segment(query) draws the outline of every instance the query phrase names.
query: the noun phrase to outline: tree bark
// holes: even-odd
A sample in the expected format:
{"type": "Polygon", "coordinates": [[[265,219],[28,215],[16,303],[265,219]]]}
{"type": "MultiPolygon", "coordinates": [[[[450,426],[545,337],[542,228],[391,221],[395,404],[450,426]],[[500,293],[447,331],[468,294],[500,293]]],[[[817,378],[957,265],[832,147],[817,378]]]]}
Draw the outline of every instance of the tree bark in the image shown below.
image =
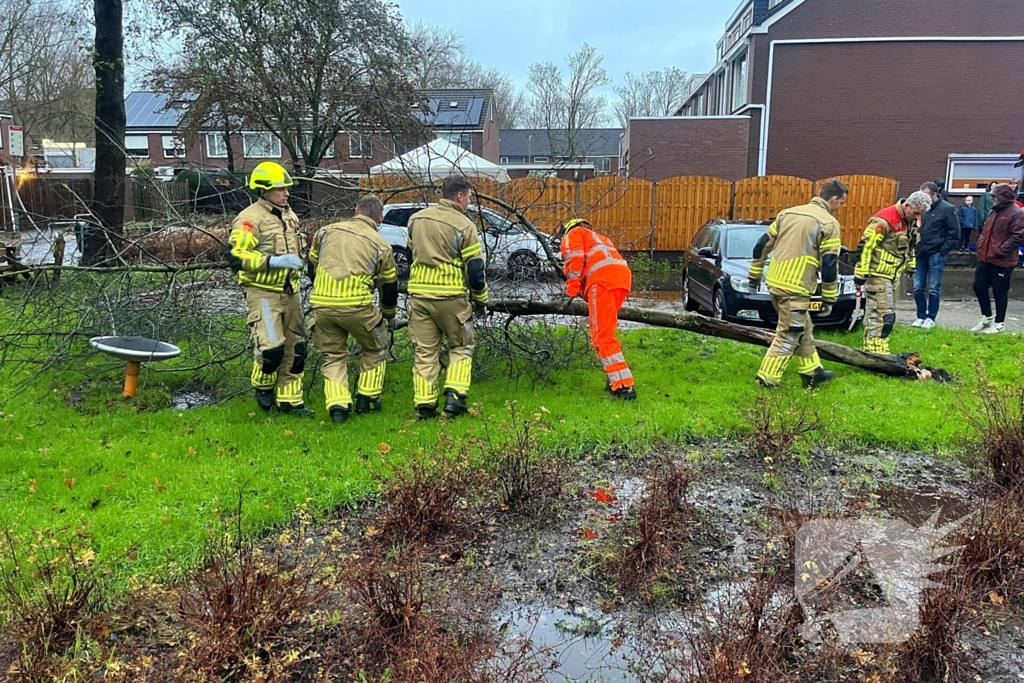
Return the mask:
{"type": "Polygon", "coordinates": [[[112,260],[123,232],[125,200],[126,168],[124,144],[126,117],[124,105],[124,61],[123,0],[94,0],[95,40],[93,63],[96,81],[95,115],[96,161],[92,210],[94,217],[85,230],[82,248],[82,262],[87,265],[101,265],[112,260]]]}
{"type": "MultiPolygon", "coordinates": [[[[716,320],[695,313],[659,311],[629,306],[624,306],[619,313],[618,319],[693,332],[703,335],[723,338],[764,347],[770,346],[774,335],[769,331],[716,320]]],[[[916,372],[899,356],[873,354],[828,341],[816,340],[816,347],[821,358],[886,375],[898,377],[916,377],[916,372]]],[[[490,301],[487,305],[489,310],[514,315],[565,315],[588,316],[587,304],[580,300],[574,300],[567,308],[564,301],[511,299],[490,301]]]]}

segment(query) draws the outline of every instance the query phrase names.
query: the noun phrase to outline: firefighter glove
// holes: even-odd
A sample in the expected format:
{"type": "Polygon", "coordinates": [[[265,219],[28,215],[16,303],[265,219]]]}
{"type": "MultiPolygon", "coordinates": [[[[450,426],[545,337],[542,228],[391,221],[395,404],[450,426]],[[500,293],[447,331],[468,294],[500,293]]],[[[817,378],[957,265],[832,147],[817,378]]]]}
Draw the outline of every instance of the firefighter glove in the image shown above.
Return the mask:
{"type": "Polygon", "coordinates": [[[292,254],[271,256],[268,261],[269,268],[297,270],[301,270],[303,264],[302,260],[299,256],[292,254]]]}
{"type": "Polygon", "coordinates": [[[389,317],[385,317],[386,323],[389,330],[393,335],[397,327],[397,316],[391,316],[389,317]]]}
{"type": "Polygon", "coordinates": [[[485,318],[487,314],[487,306],[483,303],[473,301],[472,305],[473,317],[478,320],[485,318]]]}
{"type": "Polygon", "coordinates": [[[749,293],[756,293],[760,286],[760,278],[749,278],[748,282],[749,293]]]}
{"type": "Polygon", "coordinates": [[[825,302],[822,307],[820,313],[823,316],[827,316],[831,314],[833,306],[832,302],[825,302]]]}
{"type": "Polygon", "coordinates": [[[866,284],[867,278],[859,276],[855,276],[854,279],[855,286],[862,287],[866,284]]]}

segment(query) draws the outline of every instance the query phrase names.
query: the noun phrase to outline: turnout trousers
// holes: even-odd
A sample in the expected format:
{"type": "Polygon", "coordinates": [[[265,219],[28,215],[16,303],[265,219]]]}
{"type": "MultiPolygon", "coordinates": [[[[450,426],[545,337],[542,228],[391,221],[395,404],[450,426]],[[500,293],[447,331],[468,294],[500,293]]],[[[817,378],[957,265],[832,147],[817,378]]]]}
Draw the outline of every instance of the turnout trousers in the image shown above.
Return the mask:
{"type": "Polygon", "coordinates": [[[378,398],[383,391],[388,347],[388,331],[386,322],[378,309],[371,305],[340,307],[319,306],[314,308],[315,325],[314,330],[314,344],[323,356],[322,370],[325,380],[325,397],[328,410],[334,407],[351,408],[352,398],[349,387],[348,368],[349,349],[348,342],[350,335],[361,347],[360,362],[360,371],[356,387],[357,393],[370,398],[378,398]]]}
{"type": "Polygon", "coordinates": [[[308,351],[304,319],[299,295],[295,293],[281,293],[264,290],[254,287],[244,287],[248,311],[247,321],[255,347],[255,354],[251,379],[252,387],[259,389],[274,389],[276,402],[294,405],[302,403],[302,376],[308,351]]]}
{"type": "Polygon", "coordinates": [[[896,317],[894,306],[894,281],[886,278],[878,277],[869,277],[863,289],[865,299],[864,303],[865,309],[864,325],[865,329],[864,350],[871,353],[890,355],[889,337],[895,325],[896,317]]]}
{"type": "Polygon", "coordinates": [[[413,294],[410,298],[409,333],[415,347],[413,370],[414,402],[416,406],[435,405],[438,397],[438,380],[441,368],[440,359],[442,341],[447,340],[449,352],[449,363],[446,375],[445,390],[453,390],[464,398],[468,393],[471,384],[472,358],[475,342],[471,305],[466,297],[456,297],[445,299],[431,299],[413,294]]]}
{"type": "Polygon", "coordinates": [[[757,375],[762,384],[773,386],[779,385],[791,358],[795,356],[798,373],[812,376],[821,365],[813,337],[813,326],[809,310],[810,298],[769,289],[772,302],[778,316],[778,321],[774,339],[763,360],[757,375]]]}
{"type": "Polygon", "coordinates": [[[620,287],[609,287],[601,283],[595,283],[588,288],[586,295],[588,304],[591,343],[599,356],[606,375],[609,388],[613,391],[634,386],[634,379],[622,353],[621,345],[617,337],[618,313],[629,293],[629,289],[620,287]]]}

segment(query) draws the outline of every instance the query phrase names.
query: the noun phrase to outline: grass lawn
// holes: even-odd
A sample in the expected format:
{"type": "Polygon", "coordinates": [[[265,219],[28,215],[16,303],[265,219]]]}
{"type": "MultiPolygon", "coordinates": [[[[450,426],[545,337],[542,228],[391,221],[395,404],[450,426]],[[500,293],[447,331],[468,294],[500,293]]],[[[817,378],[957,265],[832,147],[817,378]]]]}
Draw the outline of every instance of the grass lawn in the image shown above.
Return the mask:
{"type": "MultiPolygon", "coordinates": [[[[452,423],[413,421],[410,367],[391,365],[383,413],[353,419],[340,428],[324,421],[322,385],[312,387],[306,401],[319,412],[316,421],[261,414],[247,395],[217,406],[179,412],[169,409],[142,412],[119,400],[120,374],[113,371],[91,386],[90,404],[104,406],[98,414],[86,414],[66,402],[69,387],[52,374],[10,400],[0,415],[0,519],[9,530],[86,529],[99,562],[113,573],[114,585],[124,585],[130,577],[169,576],[198,562],[209,530],[234,511],[243,489],[245,529],[256,534],[287,521],[298,503],[323,511],[355,502],[374,492],[373,471],[437,448],[440,429],[455,439],[482,432],[482,418],[468,416],[452,423]]],[[[554,375],[552,385],[530,390],[499,379],[475,384],[470,397],[488,420],[508,420],[504,402],[517,399],[525,413],[544,412],[552,429],[543,438],[569,455],[643,452],[656,444],[741,434],[759,391],[753,380],[763,349],[671,330],[641,330],[624,334],[624,349],[638,382],[640,400],[630,405],[613,401],[604,391],[600,369],[554,375]]],[[[815,394],[822,411],[834,417],[827,440],[907,449],[953,450],[963,430],[955,396],[967,394],[979,359],[997,381],[1020,382],[1020,336],[978,336],[939,329],[924,331],[899,328],[894,336],[893,350],[919,350],[926,364],[951,370],[961,382],[953,387],[890,379],[839,366],[840,378],[815,394]]],[[[794,369],[789,368],[783,395],[797,400],[805,397],[794,369]]],[[[859,334],[826,333],[819,336],[844,343],[859,344],[859,334]]],[[[9,372],[3,385],[11,387],[22,380],[9,372]]],[[[139,399],[147,392],[145,369],[139,399]]]]}

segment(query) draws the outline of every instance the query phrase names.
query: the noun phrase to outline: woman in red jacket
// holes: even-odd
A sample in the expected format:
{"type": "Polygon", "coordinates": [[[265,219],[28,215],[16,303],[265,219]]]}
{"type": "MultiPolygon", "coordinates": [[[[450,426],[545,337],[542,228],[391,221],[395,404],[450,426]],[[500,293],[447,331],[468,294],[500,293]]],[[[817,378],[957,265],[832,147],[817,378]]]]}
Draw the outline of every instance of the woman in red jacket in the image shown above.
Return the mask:
{"type": "Polygon", "coordinates": [[[623,356],[620,343],[616,337],[618,313],[631,289],[631,271],[610,239],[594,231],[585,219],[575,218],[566,222],[560,233],[567,296],[574,297],[584,294],[588,304],[590,323],[591,342],[601,359],[608,381],[608,387],[614,397],[625,400],[633,400],[637,397],[632,374],[623,356]]]}
{"type": "Polygon", "coordinates": [[[1011,184],[1003,184],[995,187],[992,193],[994,205],[977,242],[977,256],[979,260],[974,281],[974,291],[978,299],[983,319],[970,331],[979,333],[992,334],[1003,332],[1005,328],[1005,319],[1012,272],[1019,262],[1020,248],[1024,243],[1024,210],[1015,202],[1016,196],[1011,184]],[[993,317],[989,292],[990,288],[995,296],[996,311],[993,317]]]}

